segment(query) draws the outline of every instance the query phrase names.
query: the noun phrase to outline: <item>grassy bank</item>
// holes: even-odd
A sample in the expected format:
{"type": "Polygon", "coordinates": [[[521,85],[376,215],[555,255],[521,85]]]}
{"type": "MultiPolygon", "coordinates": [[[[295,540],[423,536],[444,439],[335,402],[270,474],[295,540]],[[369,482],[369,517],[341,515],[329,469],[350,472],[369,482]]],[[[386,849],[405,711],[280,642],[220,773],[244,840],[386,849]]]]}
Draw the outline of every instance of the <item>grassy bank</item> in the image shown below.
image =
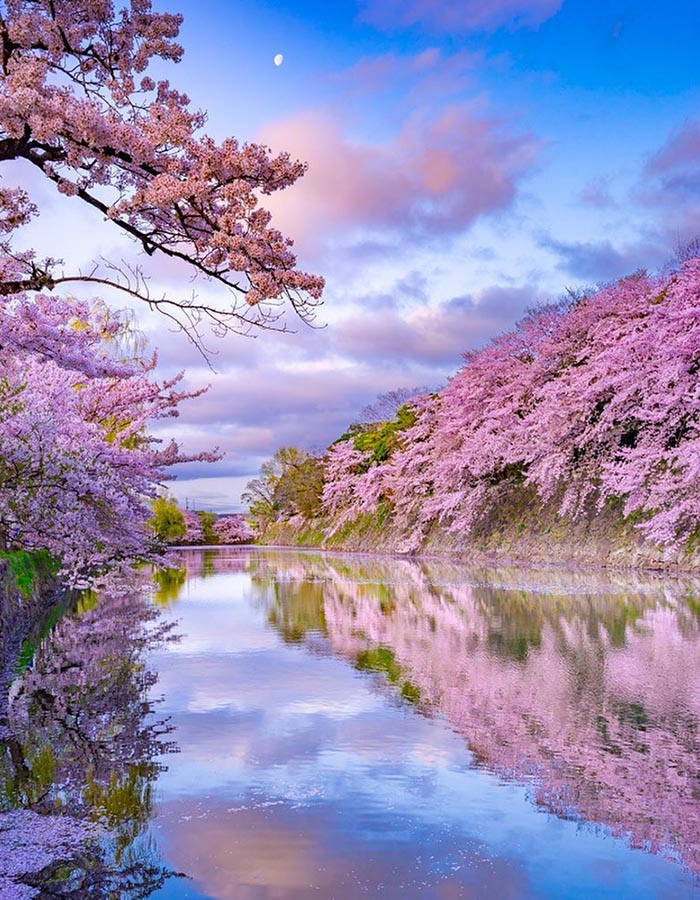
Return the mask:
{"type": "Polygon", "coordinates": [[[64,597],[60,584],[56,577],[56,565],[47,553],[31,553],[20,551],[0,553],[0,732],[6,719],[6,709],[9,687],[22,665],[22,660],[27,661],[33,652],[33,646],[50,625],[53,612],[64,597]]]}

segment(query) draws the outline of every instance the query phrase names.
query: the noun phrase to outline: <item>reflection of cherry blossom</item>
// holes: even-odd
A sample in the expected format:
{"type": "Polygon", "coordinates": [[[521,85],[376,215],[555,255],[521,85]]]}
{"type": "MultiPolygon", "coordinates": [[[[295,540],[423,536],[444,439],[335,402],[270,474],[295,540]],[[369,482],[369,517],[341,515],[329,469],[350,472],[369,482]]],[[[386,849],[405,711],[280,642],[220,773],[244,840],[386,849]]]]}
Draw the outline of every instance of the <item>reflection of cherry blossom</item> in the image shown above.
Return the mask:
{"type": "Polygon", "coordinates": [[[463,735],[478,764],[532,784],[533,799],[555,813],[598,823],[625,837],[634,846],[669,855],[700,872],[700,693],[695,675],[700,668],[700,618],[685,598],[698,593],[698,584],[619,575],[599,576],[563,572],[529,573],[525,570],[469,570],[448,564],[357,557],[351,560],[314,554],[250,554],[252,579],[268,609],[268,617],[286,639],[314,641],[324,631],[334,650],[362,669],[383,673],[390,688],[428,714],[440,713],[463,735]]]}
{"type": "Polygon", "coordinates": [[[154,760],[172,746],[168,740],[169,726],[152,718],[153,705],[148,696],[156,677],[144,668],[143,655],[150,646],[169,638],[169,627],[161,626],[144,590],[131,579],[113,577],[97,597],[83,598],[75,614],[65,617],[38,647],[32,667],[13,685],[8,730],[0,744],[0,775],[6,812],[0,814],[0,839],[3,845],[0,864],[0,891],[18,879],[26,896],[35,896],[37,885],[57,896],[116,895],[126,898],[144,896],[164,882],[167,876],[141,835],[151,813],[152,785],[163,765],[154,760]]]}

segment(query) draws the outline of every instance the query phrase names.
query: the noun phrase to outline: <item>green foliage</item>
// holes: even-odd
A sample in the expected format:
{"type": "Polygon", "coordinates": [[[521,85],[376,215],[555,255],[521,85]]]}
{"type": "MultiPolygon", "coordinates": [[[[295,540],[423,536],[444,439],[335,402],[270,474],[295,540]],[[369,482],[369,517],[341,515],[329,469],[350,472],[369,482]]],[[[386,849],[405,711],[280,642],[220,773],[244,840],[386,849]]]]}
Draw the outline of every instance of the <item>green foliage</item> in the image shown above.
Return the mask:
{"type": "Polygon", "coordinates": [[[416,420],[416,414],[411,406],[405,404],[398,409],[395,418],[386,421],[373,423],[354,423],[337,441],[352,440],[356,449],[371,454],[369,463],[380,463],[386,461],[400,445],[400,433],[413,426],[416,420]]]}
{"type": "Polygon", "coordinates": [[[154,573],[154,581],[157,586],[154,597],[156,603],[161,606],[167,606],[178,598],[180,591],[186,580],[186,569],[183,567],[167,567],[158,569],[154,573]]]}
{"type": "Polygon", "coordinates": [[[17,767],[0,767],[0,797],[3,801],[3,805],[9,802],[10,806],[29,806],[40,802],[54,781],[56,769],[56,760],[50,746],[32,743],[22,747],[20,752],[24,753],[24,769],[17,767]]]}
{"type": "Polygon", "coordinates": [[[387,585],[383,583],[379,583],[377,586],[377,594],[382,612],[385,616],[394,611],[395,607],[395,602],[391,591],[387,585]]]}
{"type": "Polygon", "coordinates": [[[134,840],[142,831],[151,814],[153,799],[152,779],[155,771],[154,762],[142,761],[128,767],[124,773],[119,774],[113,772],[107,784],[101,784],[89,776],[84,791],[84,797],[93,810],[93,817],[97,820],[104,820],[116,833],[116,858],[119,863],[134,840]]]}
{"type": "Polygon", "coordinates": [[[401,690],[401,697],[407,701],[413,704],[419,703],[421,695],[419,687],[408,680],[403,683],[401,690]]]}
{"type": "Polygon", "coordinates": [[[15,586],[25,598],[29,598],[40,580],[56,574],[60,564],[45,550],[31,552],[22,550],[0,552],[0,557],[8,561],[9,570],[15,586]]]}
{"type": "Polygon", "coordinates": [[[50,633],[58,622],[69,611],[69,606],[67,603],[60,601],[51,608],[35,634],[31,638],[27,638],[24,642],[20,651],[17,662],[16,671],[18,675],[25,671],[29,666],[34,658],[38,647],[41,643],[50,633]]]}
{"type": "Polygon", "coordinates": [[[382,500],[377,504],[376,515],[376,522],[379,527],[382,527],[389,516],[391,514],[392,508],[391,504],[387,500],[382,500]]]}
{"type": "Polygon", "coordinates": [[[390,683],[397,683],[401,677],[402,671],[400,665],[396,662],[394,652],[389,648],[381,646],[376,648],[361,651],[357,654],[356,661],[356,667],[362,671],[383,672],[390,683]]]}
{"type": "Polygon", "coordinates": [[[153,515],[149,523],[150,527],[157,538],[166,543],[175,543],[183,539],[186,533],[186,522],[183,514],[172,497],[165,495],[154,499],[151,504],[153,515]]]}
{"type": "Polygon", "coordinates": [[[327,633],[324,606],[324,588],[321,583],[309,582],[301,582],[297,584],[274,584],[274,599],[268,613],[268,622],[278,631],[285,643],[297,644],[304,640],[309,633],[327,633]]]}
{"type": "Polygon", "coordinates": [[[218,544],[219,541],[213,527],[217,517],[214,513],[208,511],[200,510],[197,513],[202,529],[202,542],[205,544],[218,544]]]}
{"type": "Polygon", "coordinates": [[[318,528],[307,528],[299,536],[297,542],[300,546],[318,546],[324,543],[324,533],[322,529],[318,528]]]}
{"type": "MultiPolygon", "coordinates": [[[[356,666],[359,670],[384,673],[389,683],[397,685],[401,682],[403,669],[396,661],[394,653],[390,648],[382,646],[361,651],[356,656],[356,666]]],[[[401,683],[400,694],[401,698],[412,704],[419,703],[421,695],[419,687],[409,680],[405,680],[401,683]]]]}
{"type": "Polygon", "coordinates": [[[323,484],[323,461],[298,447],[285,447],[277,450],[273,458],[261,466],[260,477],[249,481],[241,498],[249,504],[249,516],[261,532],[271,523],[280,518],[289,518],[298,514],[310,520],[320,513],[323,484]]]}

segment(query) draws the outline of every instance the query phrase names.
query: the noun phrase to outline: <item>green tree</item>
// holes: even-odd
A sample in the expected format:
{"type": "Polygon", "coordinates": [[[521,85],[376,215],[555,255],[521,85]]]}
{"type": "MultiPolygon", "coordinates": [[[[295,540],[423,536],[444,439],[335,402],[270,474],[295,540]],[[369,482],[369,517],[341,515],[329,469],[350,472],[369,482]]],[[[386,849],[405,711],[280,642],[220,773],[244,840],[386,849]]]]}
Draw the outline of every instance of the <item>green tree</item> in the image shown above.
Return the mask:
{"type": "Polygon", "coordinates": [[[154,499],[151,504],[153,515],[149,522],[151,528],[156,537],[167,543],[174,543],[183,539],[186,532],[186,525],[184,516],[173,497],[162,495],[154,499]]]}
{"type": "Polygon", "coordinates": [[[416,413],[412,406],[405,404],[400,406],[393,417],[387,420],[351,424],[337,442],[352,439],[356,450],[367,451],[371,453],[370,463],[380,463],[386,461],[401,444],[401,433],[414,425],[416,421],[416,413]]]}
{"type": "Polygon", "coordinates": [[[214,530],[214,524],[218,516],[212,512],[201,510],[197,513],[202,529],[202,543],[207,544],[218,544],[219,540],[214,530]]]}
{"type": "Polygon", "coordinates": [[[261,530],[277,519],[300,514],[310,519],[320,511],[320,498],[323,485],[323,468],[321,459],[298,447],[285,447],[277,450],[272,459],[262,465],[259,477],[248,482],[242,498],[249,506],[249,515],[261,530]]]}

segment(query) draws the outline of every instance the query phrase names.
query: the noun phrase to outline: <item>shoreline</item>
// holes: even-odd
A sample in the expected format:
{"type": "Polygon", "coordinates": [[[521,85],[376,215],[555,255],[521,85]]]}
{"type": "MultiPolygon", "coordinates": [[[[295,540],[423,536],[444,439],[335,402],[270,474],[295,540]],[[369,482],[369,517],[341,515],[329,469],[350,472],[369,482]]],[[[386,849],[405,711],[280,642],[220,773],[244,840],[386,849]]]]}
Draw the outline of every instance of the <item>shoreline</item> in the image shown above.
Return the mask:
{"type": "Polygon", "coordinates": [[[380,528],[365,521],[359,521],[334,533],[326,533],[328,522],[299,523],[277,522],[267,528],[256,545],[293,549],[312,549],[330,552],[388,555],[406,559],[427,560],[431,559],[478,566],[601,572],[636,572],[669,576],[700,575],[700,549],[680,549],[672,551],[642,541],[638,530],[611,528],[609,521],[602,521],[597,529],[585,525],[561,529],[554,535],[537,530],[526,533],[519,532],[517,526],[501,531],[493,528],[469,538],[443,529],[435,529],[416,547],[404,550],[405,536],[396,533],[390,528],[380,528]]]}

